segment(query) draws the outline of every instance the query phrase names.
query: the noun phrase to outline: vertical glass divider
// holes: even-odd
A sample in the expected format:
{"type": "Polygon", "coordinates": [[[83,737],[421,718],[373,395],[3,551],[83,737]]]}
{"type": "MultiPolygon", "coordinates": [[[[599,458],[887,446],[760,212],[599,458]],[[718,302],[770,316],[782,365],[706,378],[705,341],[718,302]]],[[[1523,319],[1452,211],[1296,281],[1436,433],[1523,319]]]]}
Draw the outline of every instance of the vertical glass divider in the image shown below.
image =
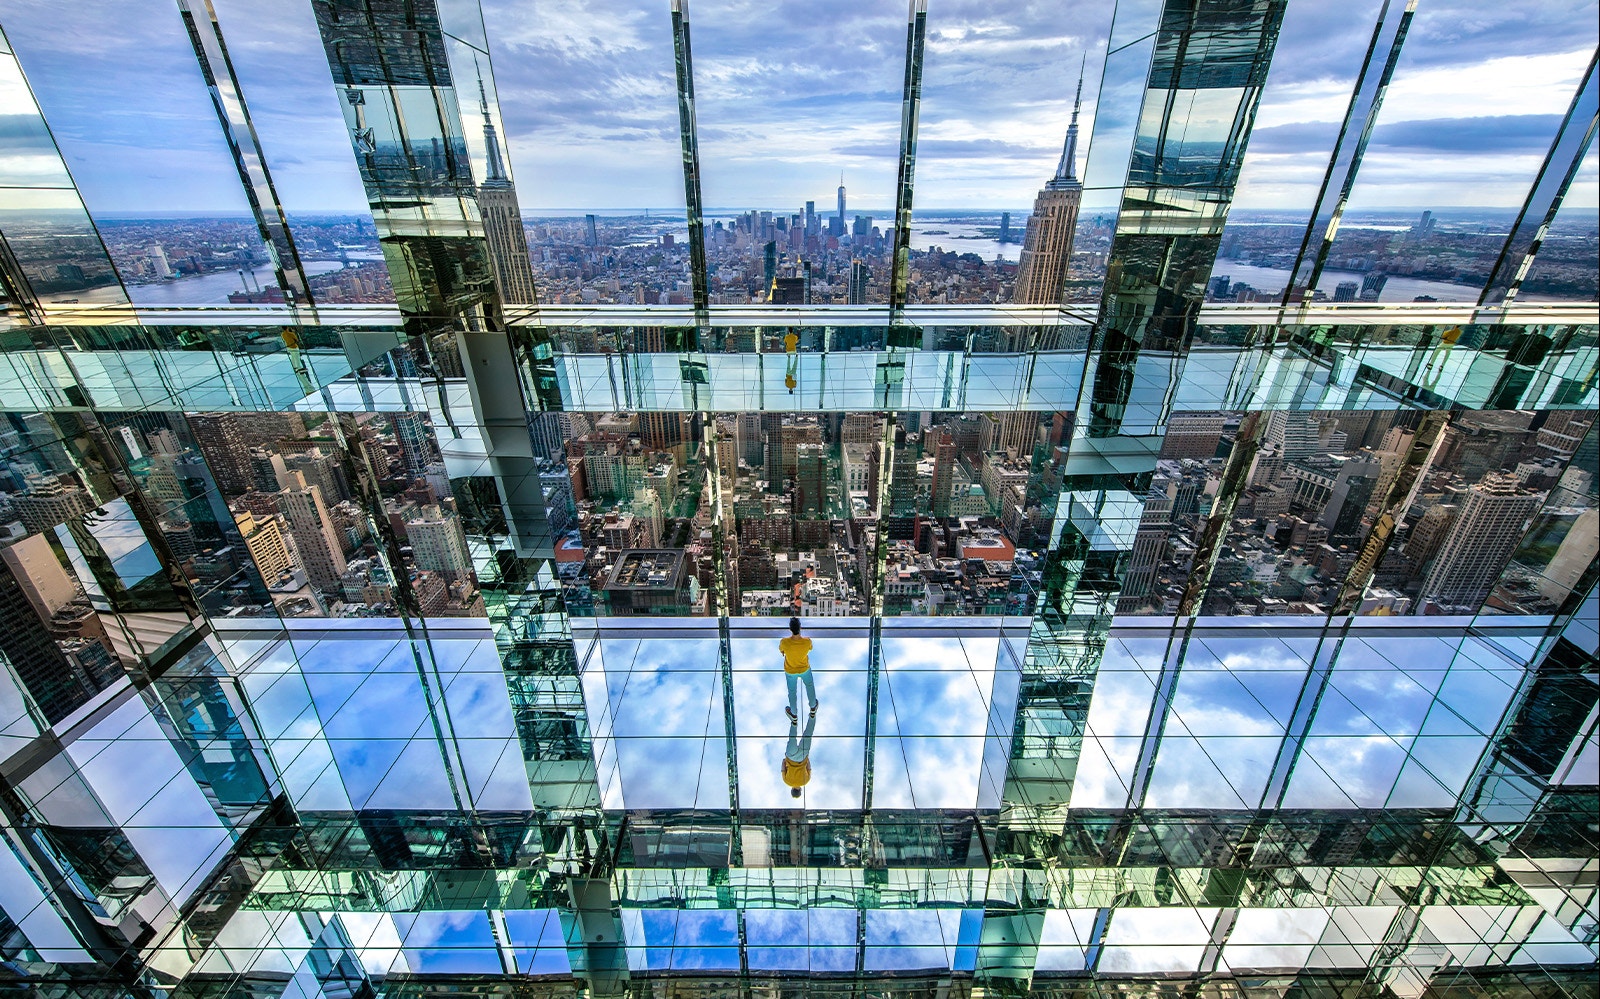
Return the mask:
{"type": "Polygon", "coordinates": [[[910,0],[909,7],[897,184],[893,268],[890,296],[891,327],[902,320],[908,300],[910,239],[913,209],[915,165],[927,18],[927,0],[910,0]]]}
{"type": "Polygon", "coordinates": [[[672,0],[671,13],[673,32],[680,133],[690,251],[690,264],[695,323],[701,334],[709,334],[709,299],[703,212],[690,38],[688,0],[672,0]]]}
{"type": "Polygon", "coordinates": [[[1497,323],[1514,304],[1521,287],[1595,136],[1600,117],[1600,81],[1597,77],[1598,52],[1591,57],[1583,79],[1563,119],[1480,297],[1474,323],[1497,323]]]}
{"type": "Polygon", "coordinates": [[[1335,239],[1363,157],[1417,5],[1417,0],[1407,0],[1402,8],[1398,0],[1384,0],[1347,111],[1284,294],[1280,317],[1286,317],[1290,307],[1309,308],[1326,259],[1335,239]],[[1388,41],[1381,71],[1373,73],[1373,58],[1388,41]],[[1338,193],[1330,199],[1330,193],[1337,177],[1338,193]]]}
{"type": "Polygon", "coordinates": [[[271,257],[279,285],[291,309],[316,306],[284,210],[271,177],[261,145],[230,58],[211,0],[176,0],[262,240],[271,257]]]}

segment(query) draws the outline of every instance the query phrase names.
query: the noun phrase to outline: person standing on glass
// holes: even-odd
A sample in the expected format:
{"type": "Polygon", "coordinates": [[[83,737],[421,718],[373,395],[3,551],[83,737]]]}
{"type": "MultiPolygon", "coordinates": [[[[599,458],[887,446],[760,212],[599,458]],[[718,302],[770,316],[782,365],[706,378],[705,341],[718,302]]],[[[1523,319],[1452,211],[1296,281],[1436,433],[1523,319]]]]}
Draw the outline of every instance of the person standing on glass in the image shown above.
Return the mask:
{"type": "Polygon", "coordinates": [[[800,635],[801,625],[799,617],[792,617],[789,623],[791,634],[780,641],[779,646],[783,659],[788,696],[787,714],[791,722],[798,722],[798,684],[803,681],[807,694],[811,716],[815,716],[818,704],[814,681],[810,671],[809,654],[813,646],[812,640],[800,635]]]}

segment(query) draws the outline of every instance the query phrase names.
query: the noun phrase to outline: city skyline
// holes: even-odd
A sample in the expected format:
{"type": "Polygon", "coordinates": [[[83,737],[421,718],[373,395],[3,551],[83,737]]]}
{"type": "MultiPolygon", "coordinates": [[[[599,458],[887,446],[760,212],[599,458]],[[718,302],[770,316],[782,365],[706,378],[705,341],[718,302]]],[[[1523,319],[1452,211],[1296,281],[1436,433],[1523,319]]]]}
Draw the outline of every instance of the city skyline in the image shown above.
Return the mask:
{"type": "MultiPolygon", "coordinates": [[[[1525,18],[1478,2],[1420,7],[1372,140],[1351,207],[1504,206],[1520,202],[1593,46],[1594,26],[1580,4],[1543,4],[1525,18]]],[[[107,0],[90,13],[13,0],[0,17],[91,212],[98,216],[183,203],[215,212],[248,210],[176,10],[169,21],[135,0],[107,0]],[[104,72],[84,75],[72,69],[83,59],[99,60],[104,72]]],[[[511,5],[486,4],[509,172],[517,178],[528,210],[682,205],[682,187],[666,12],[644,4],[618,4],[602,40],[569,4],[511,5]]],[[[789,207],[828,190],[841,165],[855,178],[856,202],[892,205],[905,23],[897,11],[820,11],[855,41],[835,52],[801,33],[799,50],[772,69],[718,57],[781,23],[703,3],[694,20],[705,200],[715,205],[789,207]],[[777,132],[770,106],[784,107],[783,130],[777,132]],[[763,169],[737,167],[748,156],[762,157],[763,169]]],[[[1100,92],[1110,13],[1093,4],[1050,12],[995,11],[954,3],[930,13],[918,166],[918,201],[950,209],[1025,203],[1054,160],[1072,104],[1072,55],[1089,51],[1083,115],[1088,178],[1095,178],[1094,140],[1137,114],[1138,93],[1100,92]]],[[[285,206],[293,212],[360,210],[366,205],[309,9],[290,2],[264,8],[223,0],[217,13],[285,206]]],[[[1309,205],[1370,31],[1369,17],[1290,4],[1240,183],[1239,208],[1291,208],[1309,205]]],[[[39,136],[31,132],[5,163],[15,177],[38,171],[39,136]]],[[[1600,202],[1592,151],[1568,198],[1574,208],[1600,202]]],[[[455,81],[469,137],[482,130],[471,79],[455,81]]],[[[1092,183],[1084,207],[1100,205],[1092,183]]]]}

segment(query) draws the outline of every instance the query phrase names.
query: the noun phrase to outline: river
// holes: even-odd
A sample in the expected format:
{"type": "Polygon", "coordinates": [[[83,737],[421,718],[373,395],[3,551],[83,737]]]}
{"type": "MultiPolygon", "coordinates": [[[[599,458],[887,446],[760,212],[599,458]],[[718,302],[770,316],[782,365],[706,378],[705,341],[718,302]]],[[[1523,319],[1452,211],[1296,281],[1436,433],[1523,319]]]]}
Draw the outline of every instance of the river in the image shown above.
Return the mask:
{"type": "MultiPolygon", "coordinates": [[[[1456,303],[1477,301],[1480,286],[1416,279],[1391,274],[1384,287],[1378,301],[1394,303],[1409,303],[1419,296],[1430,296],[1440,302],[1456,303]]],[[[1233,259],[1219,258],[1211,270],[1212,277],[1227,276],[1235,283],[1246,283],[1259,291],[1280,294],[1290,280],[1290,271],[1252,266],[1233,259]]],[[[1318,288],[1331,299],[1339,283],[1354,282],[1359,287],[1365,275],[1359,272],[1325,270],[1319,277],[1318,288]]]]}
{"type": "MultiPolygon", "coordinates": [[[[156,283],[128,285],[127,290],[133,304],[144,306],[182,306],[228,304],[228,295],[243,289],[237,269],[198,275],[194,275],[156,283]]],[[[339,261],[318,260],[303,262],[307,276],[326,273],[340,269],[344,265],[339,261]]],[[[278,281],[271,265],[262,265],[251,270],[252,280],[265,287],[278,281]]],[[[352,257],[351,263],[364,262],[352,257]]]]}

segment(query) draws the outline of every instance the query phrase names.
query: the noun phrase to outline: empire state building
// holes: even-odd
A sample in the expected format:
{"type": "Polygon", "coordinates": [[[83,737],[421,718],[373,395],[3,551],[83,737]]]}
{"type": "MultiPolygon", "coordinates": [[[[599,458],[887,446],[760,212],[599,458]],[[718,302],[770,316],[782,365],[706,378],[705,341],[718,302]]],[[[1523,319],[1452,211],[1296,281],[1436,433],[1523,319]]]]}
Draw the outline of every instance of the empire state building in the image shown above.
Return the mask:
{"type": "Polygon", "coordinates": [[[515,185],[506,172],[496,129],[490,117],[486,94],[480,78],[480,105],[483,117],[487,165],[487,177],[478,189],[478,201],[483,220],[492,266],[504,301],[513,304],[536,304],[536,292],[515,185]]]}
{"type": "Polygon", "coordinates": [[[1061,158],[1055,175],[1038,194],[1032,213],[1028,220],[1013,293],[1013,302],[1018,304],[1053,305],[1061,303],[1071,259],[1076,224],[1084,186],[1074,173],[1082,83],[1080,75],[1077,95],[1061,158]]]}

